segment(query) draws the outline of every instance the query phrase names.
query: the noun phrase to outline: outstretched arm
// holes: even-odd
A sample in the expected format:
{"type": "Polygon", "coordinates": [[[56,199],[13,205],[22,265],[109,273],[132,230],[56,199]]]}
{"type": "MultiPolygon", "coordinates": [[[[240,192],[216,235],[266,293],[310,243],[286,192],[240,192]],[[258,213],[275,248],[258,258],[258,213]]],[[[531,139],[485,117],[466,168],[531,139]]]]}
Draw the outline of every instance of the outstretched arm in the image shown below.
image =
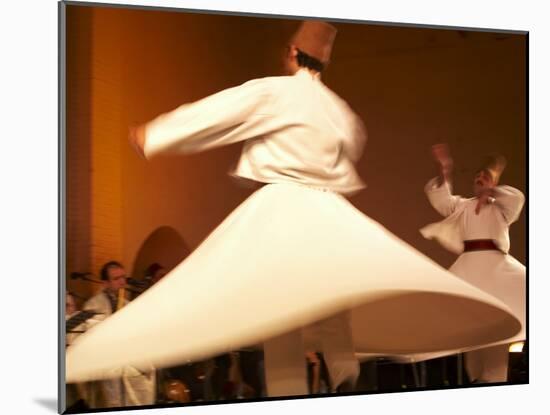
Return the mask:
{"type": "Polygon", "coordinates": [[[134,150],[140,157],[145,159],[144,149],[145,141],[145,125],[138,126],[133,126],[129,127],[129,132],[128,137],[130,144],[134,150]]]}
{"type": "Polygon", "coordinates": [[[272,97],[270,84],[264,80],[258,79],[236,87],[227,89],[193,103],[183,105],[172,111],[158,117],[146,124],[130,130],[129,141],[140,155],[147,158],[164,153],[192,153],[206,150],[219,146],[226,145],[258,136],[266,133],[266,121],[271,115],[270,104],[272,97]]]}

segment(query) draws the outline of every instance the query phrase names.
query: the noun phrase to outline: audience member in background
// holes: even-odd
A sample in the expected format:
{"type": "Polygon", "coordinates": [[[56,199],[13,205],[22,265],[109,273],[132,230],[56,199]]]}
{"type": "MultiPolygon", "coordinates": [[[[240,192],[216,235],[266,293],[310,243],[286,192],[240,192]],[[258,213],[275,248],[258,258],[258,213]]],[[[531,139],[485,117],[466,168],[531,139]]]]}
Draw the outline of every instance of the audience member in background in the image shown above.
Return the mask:
{"type": "MultiPolygon", "coordinates": [[[[122,407],[136,405],[154,404],[156,388],[154,370],[144,373],[131,366],[126,366],[113,371],[113,378],[104,380],[89,382],[88,402],[91,408],[99,408],[122,407]]],[[[87,301],[84,305],[83,310],[91,310],[102,313],[87,321],[87,329],[104,320],[128,303],[124,292],[126,287],[126,271],[120,263],[115,261],[109,261],[102,267],[100,275],[105,288],[87,301]]],[[[98,350],[97,353],[109,353],[109,350],[98,350]]]]}

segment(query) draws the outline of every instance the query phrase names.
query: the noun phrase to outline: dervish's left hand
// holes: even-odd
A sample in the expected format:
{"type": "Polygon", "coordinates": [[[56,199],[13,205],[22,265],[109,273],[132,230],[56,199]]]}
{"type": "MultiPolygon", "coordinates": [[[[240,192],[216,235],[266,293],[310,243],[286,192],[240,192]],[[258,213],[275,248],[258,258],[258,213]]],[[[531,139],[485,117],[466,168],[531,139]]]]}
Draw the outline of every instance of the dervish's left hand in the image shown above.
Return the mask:
{"type": "Polygon", "coordinates": [[[131,145],[139,156],[145,159],[144,147],[145,143],[145,125],[136,126],[138,127],[133,126],[129,128],[129,132],[128,139],[131,145]]]}

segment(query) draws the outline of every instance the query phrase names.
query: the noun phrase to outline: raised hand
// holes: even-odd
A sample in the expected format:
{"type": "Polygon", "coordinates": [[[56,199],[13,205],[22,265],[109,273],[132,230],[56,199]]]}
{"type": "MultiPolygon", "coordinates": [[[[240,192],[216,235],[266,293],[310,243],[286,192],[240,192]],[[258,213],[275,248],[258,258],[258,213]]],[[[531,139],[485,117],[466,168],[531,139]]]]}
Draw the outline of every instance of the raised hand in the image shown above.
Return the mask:
{"type": "Polygon", "coordinates": [[[453,161],[450,155],[449,144],[443,143],[433,145],[431,149],[433,158],[439,166],[442,176],[444,180],[448,181],[452,172],[453,166],[453,161]]]}

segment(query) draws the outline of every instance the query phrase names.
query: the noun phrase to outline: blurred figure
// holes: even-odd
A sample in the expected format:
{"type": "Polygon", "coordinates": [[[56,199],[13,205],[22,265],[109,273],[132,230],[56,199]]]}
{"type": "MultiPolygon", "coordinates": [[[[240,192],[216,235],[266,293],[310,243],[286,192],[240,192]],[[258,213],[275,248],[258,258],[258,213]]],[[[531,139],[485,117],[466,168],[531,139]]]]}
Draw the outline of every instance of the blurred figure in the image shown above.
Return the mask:
{"type": "MultiPolygon", "coordinates": [[[[87,391],[85,383],[75,383],[77,384],[66,383],[66,403],[67,411],[81,412],[89,409],[87,401],[87,391]]],[[[79,313],[74,296],[67,290],[65,297],[66,297],[65,318],[66,322],[79,313]]],[[[84,332],[85,328],[85,321],[84,321],[72,329],[66,332],[65,343],[68,347],[75,339],[79,333],[84,332]]]]}
{"type": "Polygon", "coordinates": [[[237,351],[229,353],[230,364],[227,381],[224,386],[222,392],[224,399],[249,399],[257,396],[257,392],[248,384],[244,381],[241,364],[241,353],[237,351]]]}
{"type": "Polygon", "coordinates": [[[83,307],[84,310],[92,310],[100,312],[105,316],[110,315],[128,303],[124,294],[122,301],[119,297],[121,292],[126,288],[127,282],[127,276],[124,268],[119,262],[111,261],[103,265],[100,274],[101,282],[102,280],[104,289],[88,300],[83,307]]]}
{"type": "Polygon", "coordinates": [[[163,278],[166,273],[166,269],[161,265],[157,263],[153,263],[144,271],[143,278],[127,278],[127,284],[129,285],[130,297],[132,301],[136,299],[140,295],[163,278]]]}
{"type": "Polygon", "coordinates": [[[460,255],[449,271],[499,299],[509,306],[522,325],[522,331],[513,338],[467,353],[465,364],[470,381],[474,383],[506,382],[508,373],[508,349],[510,343],[525,340],[526,288],[525,266],[508,254],[510,246],[509,233],[509,226],[519,218],[525,199],[521,191],[510,186],[498,184],[506,165],[506,160],[503,156],[496,154],[488,156],[484,165],[479,168],[473,180],[474,197],[468,199],[453,195],[451,179],[454,164],[447,144],[437,144],[432,147],[432,154],[439,167],[440,175],[427,183],[425,191],[432,206],[447,219],[438,223],[429,225],[421,230],[425,237],[437,240],[447,249],[460,255]]]}
{"type": "MultiPolygon", "coordinates": [[[[153,404],[155,400],[155,374],[154,370],[144,373],[131,366],[125,366],[112,371],[112,379],[89,382],[88,403],[91,408],[101,408],[122,407],[134,405],[144,405],[153,404]]],[[[107,318],[128,303],[125,292],[127,276],[124,267],[117,261],[108,261],[101,269],[100,277],[104,284],[104,289],[84,303],[83,309],[101,313],[86,322],[86,331],[107,318]]],[[[98,350],[97,353],[109,353],[109,350],[98,350]]]]}
{"type": "Polygon", "coordinates": [[[144,278],[149,282],[149,286],[151,286],[155,284],[163,278],[167,273],[166,269],[160,264],[158,263],[154,263],[147,267],[144,278]]]}
{"type": "Polygon", "coordinates": [[[331,392],[330,380],[322,354],[312,351],[306,351],[306,359],[308,370],[308,376],[309,390],[311,394],[323,394],[331,392]]]}
{"type": "MultiPolygon", "coordinates": [[[[147,125],[131,131],[130,141],[138,152],[145,156],[145,145],[149,147],[149,155],[177,148],[171,141],[177,141],[182,150],[187,146],[189,153],[251,137],[264,137],[261,142],[251,140],[245,146],[235,175],[258,184],[294,182],[316,189],[348,194],[361,190],[364,186],[353,165],[360,157],[366,138],[363,123],[347,104],[322,83],[321,74],[329,62],[337,28],[327,23],[318,21],[304,21],[288,44],[283,60],[286,77],[267,78],[248,82],[240,87],[223,91],[196,104],[185,105],[171,113],[162,115],[147,125]],[[295,105],[295,94],[300,95],[303,101],[298,104],[305,108],[311,100],[316,102],[316,107],[299,114],[298,108],[285,107],[295,105]],[[224,130],[226,124],[243,125],[240,139],[238,131],[224,130]],[[200,132],[209,130],[209,124],[214,125],[213,140],[200,132]],[[199,113],[212,115],[208,117],[198,117],[199,113]],[[178,139],[189,135],[189,140],[178,139]],[[308,166],[303,160],[311,161],[308,166]]],[[[267,391],[269,396],[299,395],[308,393],[307,374],[303,361],[304,351],[300,329],[265,341],[264,348],[267,391]]],[[[352,390],[359,375],[359,363],[355,357],[348,312],[342,312],[316,324],[332,381],[335,389],[352,390]]]]}
{"type": "Polygon", "coordinates": [[[76,304],[76,302],[73,296],[70,292],[66,291],[66,310],[65,314],[67,319],[71,317],[75,313],[78,311],[76,304]]]}

